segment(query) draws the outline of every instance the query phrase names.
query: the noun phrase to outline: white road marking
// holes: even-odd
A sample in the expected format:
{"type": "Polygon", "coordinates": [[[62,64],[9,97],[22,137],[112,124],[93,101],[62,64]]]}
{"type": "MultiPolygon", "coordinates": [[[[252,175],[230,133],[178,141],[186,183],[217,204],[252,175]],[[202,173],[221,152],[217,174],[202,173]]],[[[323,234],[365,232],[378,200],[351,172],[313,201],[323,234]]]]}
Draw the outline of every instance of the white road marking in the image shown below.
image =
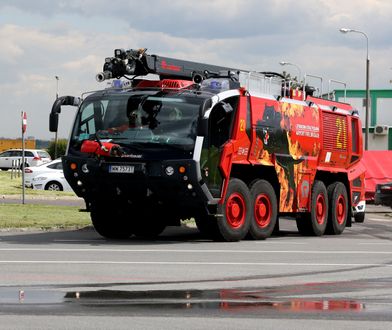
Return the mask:
{"type": "Polygon", "coordinates": [[[371,221],[384,222],[392,222],[392,219],[385,219],[373,218],[369,218],[367,219],[371,221]]]}
{"type": "Polygon", "coordinates": [[[70,240],[62,239],[56,239],[58,240],[54,240],[54,242],[96,242],[94,243],[98,242],[102,242],[104,240],[102,239],[89,240],[77,239],[68,239],[70,240]]]}
{"type": "Polygon", "coordinates": [[[390,242],[367,242],[359,243],[357,244],[364,245],[385,245],[392,246],[392,242],[388,241],[390,242]]]}
{"type": "Polygon", "coordinates": [[[308,250],[223,250],[219,249],[215,250],[211,249],[207,250],[189,250],[167,249],[129,249],[85,248],[67,249],[69,248],[0,248],[0,252],[4,252],[11,251],[16,252],[20,251],[37,252],[111,252],[144,253],[212,253],[235,254],[233,253],[242,254],[264,254],[268,253],[287,254],[336,254],[392,254],[392,251],[371,251],[363,250],[365,251],[342,250],[343,251],[335,250],[322,251],[308,250]]]}
{"type": "Polygon", "coordinates": [[[329,266],[334,267],[338,266],[347,267],[392,267],[392,264],[372,263],[292,263],[276,262],[278,263],[270,262],[194,262],[186,261],[182,262],[164,261],[150,261],[152,262],[144,261],[95,261],[87,260],[83,261],[55,260],[12,260],[8,261],[0,261],[0,264],[71,264],[90,264],[103,265],[107,264],[124,265],[174,265],[204,265],[209,266],[213,265],[218,266],[239,266],[243,265],[250,266],[329,266]]]}
{"type": "Polygon", "coordinates": [[[263,240],[265,241],[256,241],[252,243],[261,244],[278,244],[280,245],[285,244],[302,245],[306,245],[310,243],[306,242],[292,242],[285,240],[287,241],[282,240],[278,241],[268,241],[263,240]]]}

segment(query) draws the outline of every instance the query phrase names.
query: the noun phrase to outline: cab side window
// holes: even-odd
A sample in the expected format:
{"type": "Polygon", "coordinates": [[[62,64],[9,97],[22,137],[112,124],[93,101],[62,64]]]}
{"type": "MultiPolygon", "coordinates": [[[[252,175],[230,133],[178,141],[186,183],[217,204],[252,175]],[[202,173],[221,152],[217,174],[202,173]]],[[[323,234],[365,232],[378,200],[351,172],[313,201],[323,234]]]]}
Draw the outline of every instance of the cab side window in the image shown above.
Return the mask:
{"type": "Polygon", "coordinates": [[[221,147],[224,143],[230,139],[233,123],[234,114],[234,110],[237,106],[238,99],[237,97],[233,97],[217,104],[212,110],[210,117],[210,146],[221,147]]]}

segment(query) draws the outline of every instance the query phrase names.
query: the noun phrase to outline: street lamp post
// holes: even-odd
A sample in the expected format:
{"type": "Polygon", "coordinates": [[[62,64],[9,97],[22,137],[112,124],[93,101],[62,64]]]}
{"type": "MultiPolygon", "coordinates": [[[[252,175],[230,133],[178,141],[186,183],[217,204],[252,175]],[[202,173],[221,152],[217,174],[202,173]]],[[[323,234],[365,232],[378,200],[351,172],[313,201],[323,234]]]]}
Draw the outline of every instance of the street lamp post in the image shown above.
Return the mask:
{"type": "Polygon", "coordinates": [[[282,61],[278,63],[283,66],[288,65],[290,65],[296,67],[296,68],[298,71],[298,79],[299,81],[297,82],[301,82],[300,81],[302,77],[301,70],[299,66],[293,63],[288,62],[284,61],[282,61]]]}
{"type": "Polygon", "coordinates": [[[361,31],[353,29],[347,28],[341,28],[338,30],[342,33],[347,33],[351,32],[358,33],[362,35],[366,38],[366,54],[367,52],[366,61],[366,98],[365,103],[366,101],[365,114],[365,150],[368,150],[368,146],[369,124],[369,105],[370,99],[369,78],[370,62],[369,55],[369,40],[367,34],[361,31]]]}
{"type": "MultiPolygon", "coordinates": [[[[54,154],[54,159],[58,158],[57,157],[57,146],[58,134],[56,129],[55,136],[55,142],[54,149],[55,147],[54,154]]],[[[55,77],[56,81],[56,100],[58,99],[59,95],[58,91],[59,89],[59,76],[56,75],[55,77]]]]}

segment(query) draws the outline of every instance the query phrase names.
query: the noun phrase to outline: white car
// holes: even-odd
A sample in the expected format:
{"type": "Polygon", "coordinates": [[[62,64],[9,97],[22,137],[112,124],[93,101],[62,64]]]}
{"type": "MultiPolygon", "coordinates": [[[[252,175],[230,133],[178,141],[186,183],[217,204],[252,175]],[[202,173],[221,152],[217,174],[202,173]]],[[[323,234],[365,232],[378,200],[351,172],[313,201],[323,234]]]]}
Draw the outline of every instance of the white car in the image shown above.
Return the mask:
{"type": "Polygon", "coordinates": [[[25,186],[30,187],[32,187],[32,179],[35,177],[44,173],[53,173],[57,172],[59,173],[63,173],[63,168],[61,158],[52,161],[38,166],[34,166],[25,168],[24,173],[25,171],[25,186]]]}
{"type": "MultiPolygon", "coordinates": [[[[11,149],[0,153],[0,170],[7,170],[13,168],[13,161],[20,168],[22,164],[22,149],[11,149]]],[[[25,149],[25,167],[33,166],[37,166],[45,163],[51,161],[51,157],[45,150],[33,149],[25,149]]]]}
{"type": "Polygon", "coordinates": [[[32,179],[33,190],[34,189],[42,190],[61,191],[72,191],[72,189],[66,180],[62,171],[61,172],[57,172],[51,173],[46,172],[41,174],[39,174],[32,179]]]}

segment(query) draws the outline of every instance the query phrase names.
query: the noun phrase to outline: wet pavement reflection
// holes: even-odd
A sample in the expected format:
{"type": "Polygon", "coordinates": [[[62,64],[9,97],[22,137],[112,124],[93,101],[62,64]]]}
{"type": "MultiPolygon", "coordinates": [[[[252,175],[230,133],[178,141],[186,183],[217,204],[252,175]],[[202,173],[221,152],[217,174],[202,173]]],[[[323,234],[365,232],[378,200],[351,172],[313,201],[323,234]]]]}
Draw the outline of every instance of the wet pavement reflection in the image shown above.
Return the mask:
{"type": "Polygon", "coordinates": [[[334,299],[278,297],[274,291],[270,289],[263,290],[249,289],[192,290],[132,291],[105,290],[77,291],[64,292],[57,289],[45,289],[37,288],[21,289],[8,287],[0,289],[0,305],[13,305],[17,304],[30,305],[42,305],[65,304],[69,306],[73,304],[86,307],[91,306],[116,306],[141,307],[173,309],[202,309],[241,312],[250,312],[260,310],[272,310],[288,312],[339,311],[360,311],[366,308],[362,301],[339,299],[334,299]]]}
{"type": "Polygon", "coordinates": [[[364,304],[360,302],[351,300],[305,299],[280,299],[264,296],[262,292],[245,290],[224,290],[164,291],[113,291],[107,290],[76,292],[69,292],[64,296],[65,300],[90,305],[105,303],[108,304],[118,304],[138,307],[147,306],[155,308],[165,307],[166,308],[189,309],[193,308],[202,309],[210,309],[232,311],[269,309],[298,312],[315,311],[341,311],[346,310],[355,311],[359,311],[365,308],[364,304]]]}
{"type": "Polygon", "coordinates": [[[101,313],[103,310],[120,315],[135,315],[171,313],[176,314],[191,313],[200,315],[207,314],[228,313],[240,316],[251,315],[257,317],[269,316],[276,317],[283,314],[290,317],[312,317],[316,315],[327,318],[332,317],[339,319],[343,317],[368,319],[370,314],[375,320],[382,319],[392,320],[391,310],[392,300],[389,293],[392,282],[392,277],[375,279],[351,281],[314,283],[268,287],[260,287],[224,289],[176,290],[131,290],[131,284],[126,284],[126,289],[112,290],[123,286],[112,283],[107,283],[107,289],[91,284],[91,288],[83,290],[68,289],[60,286],[48,287],[37,286],[27,287],[0,287],[0,311],[36,313],[47,313],[48,309],[55,313],[69,314],[80,313],[101,313]],[[365,292],[378,292],[369,296],[365,292]]]}

